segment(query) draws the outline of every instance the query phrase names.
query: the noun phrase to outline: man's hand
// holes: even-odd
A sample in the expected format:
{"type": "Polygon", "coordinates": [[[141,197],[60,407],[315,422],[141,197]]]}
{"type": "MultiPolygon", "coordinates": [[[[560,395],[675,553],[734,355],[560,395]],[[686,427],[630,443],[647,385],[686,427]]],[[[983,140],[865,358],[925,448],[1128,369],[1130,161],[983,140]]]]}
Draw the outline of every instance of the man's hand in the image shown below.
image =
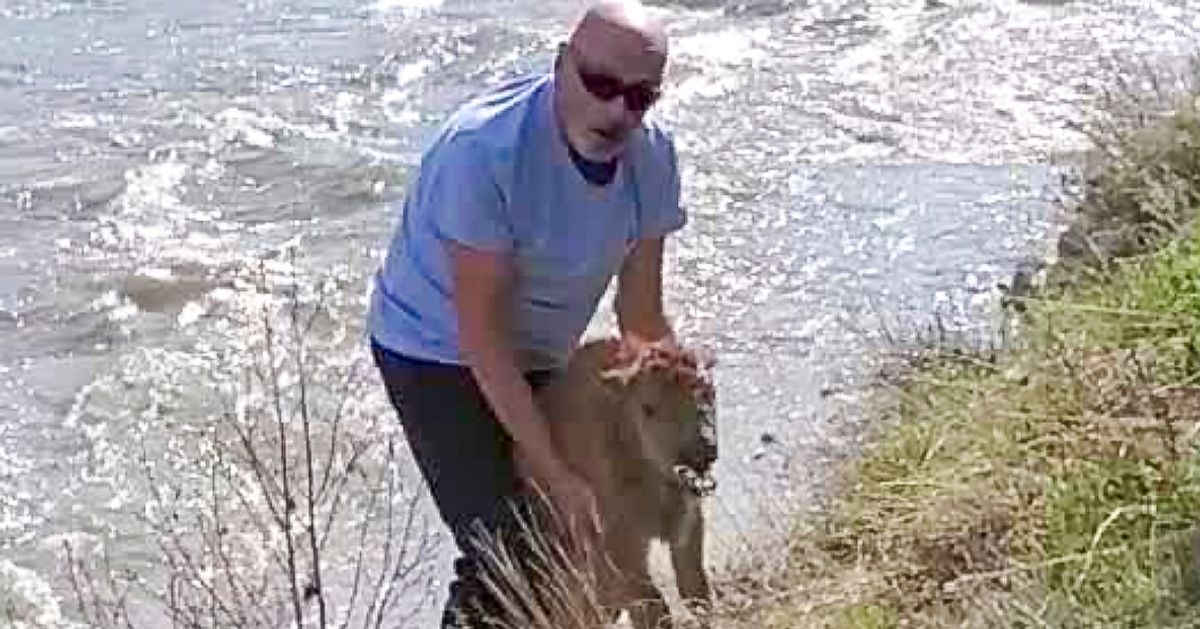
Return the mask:
{"type": "Polygon", "coordinates": [[[633,332],[626,331],[621,334],[619,346],[617,350],[617,362],[622,363],[630,361],[646,348],[654,348],[663,350],[669,354],[678,354],[681,350],[673,333],[655,339],[645,338],[633,332]]]}
{"type": "Polygon", "coordinates": [[[598,501],[591,487],[580,477],[572,473],[568,473],[563,476],[549,481],[549,499],[555,512],[554,516],[561,536],[569,541],[572,550],[575,554],[586,556],[596,549],[603,532],[603,524],[600,517],[598,501]]]}
{"type": "Polygon", "coordinates": [[[577,546],[582,542],[595,542],[603,532],[603,524],[600,515],[598,502],[592,489],[585,480],[570,470],[564,468],[557,476],[540,477],[523,449],[518,446],[515,451],[519,473],[524,481],[547,502],[560,534],[571,540],[577,546]]]}

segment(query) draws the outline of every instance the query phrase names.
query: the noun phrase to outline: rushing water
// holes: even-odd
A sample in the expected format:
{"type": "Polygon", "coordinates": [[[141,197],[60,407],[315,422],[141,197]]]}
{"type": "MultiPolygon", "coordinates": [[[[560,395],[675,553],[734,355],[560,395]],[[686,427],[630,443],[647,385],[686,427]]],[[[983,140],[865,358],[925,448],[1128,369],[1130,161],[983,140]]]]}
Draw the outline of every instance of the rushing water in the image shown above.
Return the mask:
{"type": "MultiPolygon", "coordinates": [[[[0,557],[43,573],[52,565],[45,540],[53,535],[96,529],[120,505],[103,476],[132,458],[118,439],[99,449],[97,435],[130,428],[103,424],[123,397],[103,390],[122,375],[167,371],[194,347],[237,343],[237,329],[205,325],[214,301],[240,298],[235,278],[261,257],[297,239],[299,281],[331,275],[344,287],[350,330],[356,334],[368,280],[395,219],[393,210],[423,142],[444,113],[462,98],[515,72],[546,67],[578,3],[523,0],[207,0],[9,0],[0,6],[0,531],[0,557]]],[[[761,527],[778,528],[780,495],[801,506],[829,476],[828,458],[844,450],[848,418],[830,393],[853,379],[884,330],[925,324],[935,316],[954,327],[986,326],[1001,281],[1023,257],[1044,248],[1054,232],[1055,160],[1084,146],[1071,128],[1115,67],[1177,63],[1200,34],[1200,6],[1191,0],[1077,1],[712,0],[662,5],[672,18],[674,58],[668,95],[657,112],[678,134],[691,224],[669,250],[668,302],[684,335],[712,346],[719,357],[722,487],[713,504],[715,547],[736,548],[761,527]]],[[[376,390],[378,412],[390,412],[376,390]]]]}

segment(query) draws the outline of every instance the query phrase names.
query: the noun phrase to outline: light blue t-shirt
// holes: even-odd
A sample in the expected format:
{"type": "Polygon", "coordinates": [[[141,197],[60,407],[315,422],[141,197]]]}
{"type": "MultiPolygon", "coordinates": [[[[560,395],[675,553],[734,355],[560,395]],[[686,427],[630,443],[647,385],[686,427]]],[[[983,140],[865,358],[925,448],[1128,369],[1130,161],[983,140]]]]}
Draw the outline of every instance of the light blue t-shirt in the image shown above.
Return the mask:
{"type": "Polygon", "coordinates": [[[517,273],[513,317],[515,342],[524,369],[562,366],[584,332],[604,292],[636,239],[663,236],[684,226],[676,152],[670,136],[649,118],[630,139],[613,180],[602,188],[588,183],[573,162],[559,128],[553,104],[554,75],[536,75],[509,81],[466,103],[446,123],[423,156],[419,171],[410,185],[384,263],[376,275],[368,316],[368,332],[380,345],[413,358],[461,365],[446,240],[455,240],[476,248],[513,253],[517,273]]]}

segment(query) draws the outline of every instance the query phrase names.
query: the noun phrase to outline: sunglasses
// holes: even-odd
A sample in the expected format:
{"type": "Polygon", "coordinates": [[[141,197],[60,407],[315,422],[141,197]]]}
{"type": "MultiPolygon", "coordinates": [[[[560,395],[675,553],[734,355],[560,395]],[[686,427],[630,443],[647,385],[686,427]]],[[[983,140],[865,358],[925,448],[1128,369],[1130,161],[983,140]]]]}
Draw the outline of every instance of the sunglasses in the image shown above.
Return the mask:
{"type": "Polygon", "coordinates": [[[593,96],[602,101],[606,102],[618,96],[623,97],[626,108],[633,112],[641,113],[647,111],[660,97],[662,92],[659,86],[646,83],[636,83],[627,85],[619,79],[605,73],[587,70],[575,57],[576,70],[585,89],[593,96]]]}

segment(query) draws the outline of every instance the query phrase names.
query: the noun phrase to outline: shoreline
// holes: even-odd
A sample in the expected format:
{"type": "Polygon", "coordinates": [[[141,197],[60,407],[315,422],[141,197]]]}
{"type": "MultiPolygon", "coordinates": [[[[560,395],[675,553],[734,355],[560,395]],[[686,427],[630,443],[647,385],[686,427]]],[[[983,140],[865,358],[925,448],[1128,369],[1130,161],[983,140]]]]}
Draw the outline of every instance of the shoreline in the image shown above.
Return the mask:
{"type": "Polygon", "coordinates": [[[1082,171],[1082,197],[1070,206],[1072,221],[1052,244],[1055,253],[1018,269],[1006,294],[1004,323],[1019,328],[993,347],[956,347],[943,336],[920,339],[897,373],[881,379],[872,389],[863,455],[847,461],[828,502],[811,521],[797,522],[784,569],[751,577],[748,595],[738,591],[720,627],[829,627],[837,629],[908,627],[1088,626],[1185,627],[1200,613],[1200,356],[1200,240],[1192,228],[1200,208],[1200,80],[1183,92],[1110,102],[1100,114],[1095,154],[1102,156],[1082,171]],[[1173,99],[1172,110],[1149,106],[1173,99]]]}

